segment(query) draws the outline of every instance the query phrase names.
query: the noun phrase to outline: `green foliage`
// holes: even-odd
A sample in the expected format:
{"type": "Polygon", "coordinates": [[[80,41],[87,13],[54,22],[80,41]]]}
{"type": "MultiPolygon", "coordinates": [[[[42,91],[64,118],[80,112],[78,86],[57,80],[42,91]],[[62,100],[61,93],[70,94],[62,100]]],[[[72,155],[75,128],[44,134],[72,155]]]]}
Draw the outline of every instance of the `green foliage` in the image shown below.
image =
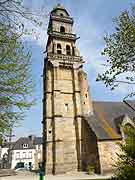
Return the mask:
{"type": "Polygon", "coordinates": [[[1,144],[4,133],[9,130],[13,127],[15,123],[19,122],[20,120],[24,118],[24,111],[29,108],[33,105],[33,101],[32,94],[34,85],[33,84],[33,80],[31,74],[31,54],[24,46],[21,40],[22,35],[26,34],[29,35],[33,32],[36,26],[41,26],[45,20],[43,12],[45,12],[42,6],[42,12],[36,12],[31,9],[26,7],[23,0],[1,0],[0,3],[0,144],[1,144]],[[28,23],[31,29],[27,27],[28,23]]]}
{"type": "Polygon", "coordinates": [[[125,131],[126,137],[125,142],[120,144],[120,147],[123,153],[119,155],[119,159],[116,166],[117,166],[117,170],[115,176],[111,179],[120,180],[134,180],[135,178],[135,128],[126,128],[125,131]]]}
{"type": "MultiPolygon", "coordinates": [[[[5,25],[6,25],[11,28],[17,31],[17,32],[21,32],[26,33],[24,32],[31,33],[27,31],[27,25],[26,27],[24,21],[27,21],[35,26],[41,26],[43,23],[43,16],[45,16],[45,14],[43,14],[44,10],[41,12],[36,12],[36,13],[31,9],[26,6],[24,0],[1,0],[0,5],[0,24],[5,25]]],[[[30,27],[29,30],[30,32],[30,27]]]]}
{"type": "Polygon", "coordinates": [[[0,134],[9,129],[11,125],[14,122],[18,121],[18,120],[23,118],[23,113],[22,113],[24,109],[28,109],[32,104],[32,101],[28,101],[28,96],[32,95],[33,87],[33,82],[30,70],[31,68],[31,64],[30,59],[31,55],[30,53],[25,51],[24,48],[23,44],[18,40],[18,34],[11,31],[10,30],[7,26],[1,25],[0,28],[0,103],[0,134]]]}
{"type": "MultiPolygon", "coordinates": [[[[115,31],[114,33],[110,35],[106,35],[104,38],[105,42],[105,47],[102,53],[102,55],[106,56],[107,58],[106,66],[107,70],[102,74],[98,74],[97,81],[103,81],[107,88],[109,85],[113,91],[118,85],[122,83],[130,85],[134,85],[135,83],[135,78],[134,74],[135,70],[135,10],[134,6],[133,6],[131,14],[127,11],[122,12],[120,16],[115,19],[115,31]]],[[[131,96],[133,96],[135,92],[132,92],[131,96]]]]}
{"type": "Polygon", "coordinates": [[[88,174],[94,174],[95,172],[95,166],[89,165],[88,164],[87,169],[88,174]]]}

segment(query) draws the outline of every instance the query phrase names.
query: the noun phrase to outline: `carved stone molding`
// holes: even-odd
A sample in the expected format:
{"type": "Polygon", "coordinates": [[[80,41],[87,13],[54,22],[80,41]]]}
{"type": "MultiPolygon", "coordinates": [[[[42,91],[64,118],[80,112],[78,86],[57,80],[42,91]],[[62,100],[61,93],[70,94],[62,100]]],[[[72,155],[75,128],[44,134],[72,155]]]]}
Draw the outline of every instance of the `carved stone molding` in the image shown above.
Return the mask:
{"type": "Polygon", "coordinates": [[[65,22],[72,24],[73,24],[73,18],[68,16],[69,17],[66,17],[62,16],[64,17],[57,15],[51,15],[51,20],[53,20],[65,22]]]}
{"type": "Polygon", "coordinates": [[[70,56],[61,54],[56,54],[48,53],[48,61],[52,61],[50,62],[54,61],[65,62],[69,63],[67,62],[74,62],[83,63],[83,58],[80,56],[72,56],[68,55],[70,56]]]}
{"type": "Polygon", "coordinates": [[[48,35],[49,35],[53,37],[57,37],[63,39],[77,40],[76,39],[76,34],[67,33],[63,33],[63,34],[59,32],[55,31],[48,31],[48,35]]]}

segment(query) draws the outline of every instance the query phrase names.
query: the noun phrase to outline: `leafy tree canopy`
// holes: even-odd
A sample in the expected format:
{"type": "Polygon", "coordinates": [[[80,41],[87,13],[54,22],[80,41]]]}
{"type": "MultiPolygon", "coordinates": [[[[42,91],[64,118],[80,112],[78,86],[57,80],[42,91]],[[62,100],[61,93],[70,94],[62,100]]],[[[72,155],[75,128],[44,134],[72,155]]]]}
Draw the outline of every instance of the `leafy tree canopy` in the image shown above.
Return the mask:
{"type": "Polygon", "coordinates": [[[27,28],[24,24],[24,20],[27,20],[37,26],[41,26],[42,22],[42,19],[40,15],[33,14],[28,8],[24,6],[23,0],[1,0],[0,3],[0,143],[2,138],[3,134],[11,128],[12,128],[14,123],[19,121],[24,118],[24,110],[29,108],[33,105],[33,101],[32,94],[34,85],[31,72],[31,54],[28,50],[27,52],[26,49],[21,41],[21,36],[26,33],[28,34],[30,33],[27,28]]]}
{"type": "MultiPolygon", "coordinates": [[[[106,35],[104,38],[105,42],[105,47],[102,53],[102,55],[106,56],[107,60],[105,65],[107,70],[102,74],[98,74],[97,81],[103,81],[106,86],[106,87],[110,86],[112,91],[115,87],[116,87],[121,84],[135,85],[135,7],[134,4],[130,13],[127,11],[122,12],[120,16],[116,18],[115,19],[115,32],[110,35],[106,35]]],[[[129,96],[131,96],[135,95],[135,92],[129,92],[129,96]]]]}
{"type": "Polygon", "coordinates": [[[135,178],[135,128],[133,127],[129,127],[124,129],[124,133],[126,134],[125,142],[120,144],[120,149],[121,147],[122,152],[123,153],[119,154],[119,158],[117,163],[116,166],[117,167],[115,175],[112,179],[115,180],[134,180],[135,178]]]}

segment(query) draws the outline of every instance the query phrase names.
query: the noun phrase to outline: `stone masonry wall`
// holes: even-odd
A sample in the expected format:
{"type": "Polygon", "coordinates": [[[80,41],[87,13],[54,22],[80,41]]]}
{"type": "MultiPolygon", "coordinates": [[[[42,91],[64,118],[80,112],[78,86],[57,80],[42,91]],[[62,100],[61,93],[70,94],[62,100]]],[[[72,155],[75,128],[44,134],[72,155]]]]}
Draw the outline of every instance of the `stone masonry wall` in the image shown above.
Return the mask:
{"type": "Polygon", "coordinates": [[[94,168],[95,169],[95,173],[100,173],[100,167],[99,156],[98,152],[97,141],[96,137],[94,133],[89,126],[86,120],[84,119],[83,118],[82,125],[82,170],[87,171],[88,166],[90,166],[94,168]]]}
{"type": "Polygon", "coordinates": [[[48,66],[47,73],[46,87],[47,91],[45,93],[46,101],[46,114],[45,118],[46,126],[46,155],[46,173],[51,173],[55,174],[62,173],[70,171],[77,171],[79,167],[81,157],[81,120],[82,122],[81,115],[81,104],[79,87],[78,78],[78,70],[70,68],[55,67],[51,66],[50,70],[48,66]]]}
{"type": "Polygon", "coordinates": [[[111,141],[104,141],[98,142],[98,146],[100,161],[101,168],[101,172],[102,174],[111,172],[115,169],[114,166],[115,162],[116,162],[118,157],[116,153],[120,153],[120,149],[117,143],[119,142],[117,141],[113,141],[109,140],[111,141]]]}

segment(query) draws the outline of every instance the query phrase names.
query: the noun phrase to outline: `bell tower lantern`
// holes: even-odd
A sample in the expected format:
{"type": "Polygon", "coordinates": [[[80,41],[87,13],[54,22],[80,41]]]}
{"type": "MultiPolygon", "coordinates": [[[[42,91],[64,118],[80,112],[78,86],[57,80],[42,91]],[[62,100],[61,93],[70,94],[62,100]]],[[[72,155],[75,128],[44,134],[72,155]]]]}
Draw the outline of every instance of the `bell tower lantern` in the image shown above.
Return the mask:
{"type": "MultiPolygon", "coordinates": [[[[75,55],[75,48],[76,35],[72,32],[73,23],[73,19],[69,14],[65,8],[59,4],[51,11],[49,24],[48,27],[48,34],[49,36],[47,46],[47,51],[50,52],[58,54],[69,55],[75,55]]],[[[80,55],[78,54],[76,54],[76,55],[80,55]]],[[[77,53],[77,50],[76,52],[77,53]]]]}
{"type": "Polygon", "coordinates": [[[88,80],[86,80],[86,76],[82,68],[84,62],[75,44],[77,38],[73,31],[73,19],[64,7],[59,4],[50,12],[50,18],[48,28],[48,39],[46,47],[46,55],[44,63],[44,77],[43,81],[44,85],[43,113],[43,135],[44,139],[43,152],[43,156],[45,164],[45,172],[54,174],[58,173],[62,173],[70,171],[76,171],[82,169],[83,152],[82,143],[83,136],[82,129],[82,124],[85,123],[84,115],[89,115],[92,111],[92,107],[91,102],[89,96],[87,83],[83,82],[88,80]]]}

